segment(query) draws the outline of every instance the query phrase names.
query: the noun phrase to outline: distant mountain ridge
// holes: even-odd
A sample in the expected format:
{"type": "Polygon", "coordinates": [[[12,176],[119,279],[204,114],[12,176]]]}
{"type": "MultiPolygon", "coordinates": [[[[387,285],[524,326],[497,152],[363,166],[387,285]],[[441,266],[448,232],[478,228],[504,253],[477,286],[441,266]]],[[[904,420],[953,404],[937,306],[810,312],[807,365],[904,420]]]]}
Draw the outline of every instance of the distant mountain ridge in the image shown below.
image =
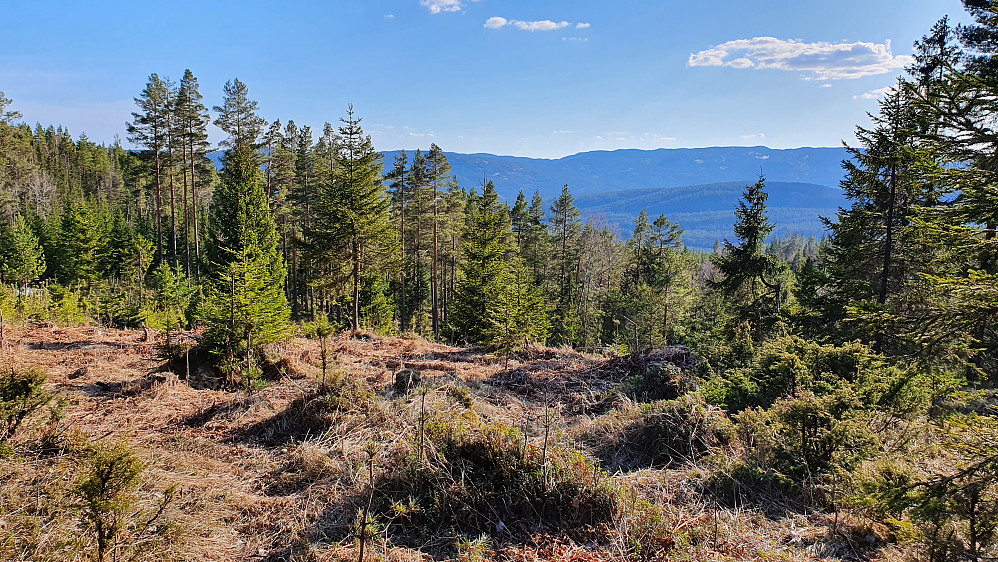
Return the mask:
{"type": "MultiPolygon", "coordinates": [[[[444,152],[461,187],[479,189],[485,179],[492,181],[501,197],[512,204],[521,189],[529,199],[538,190],[549,207],[564,185],[568,185],[586,219],[593,218],[607,224],[625,238],[633,231],[634,218],[644,209],[654,218],[662,213],[685,228],[684,240],[688,246],[709,250],[718,239],[730,238],[734,216],[733,211],[744,187],[764,175],[770,197],[768,205],[770,219],[776,226],[774,234],[798,233],[820,237],[826,232],[819,216],[832,218],[846,202],[839,185],[843,175],[842,161],[850,156],[842,147],[779,149],[756,146],[641,150],[635,149],[584,152],[556,159],[444,152]]],[[[385,151],[384,167],[389,170],[400,151],[385,151]]],[[[211,155],[218,163],[220,153],[211,155]]],[[[411,162],[413,151],[407,151],[411,162]]]]}
{"type": "MultiPolygon", "coordinates": [[[[485,154],[445,153],[461,185],[467,187],[479,186],[485,178],[492,181],[501,195],[508,198],[522,189],[529,196],[537,189],[545,199],[558,193],[566,183],[575,195],[648,188],[666,188],[734,181],[741,182],[755,181],[762,172],[769,181],[805,183],[837,188],[842,176],[841,161],[849,157],[844,148],[816,148],[772,149],[765,147],[711,147],[707,148],[642,150],[636,149],[584,152],[557,159],[545,159],[485,154]]],[[[399,151],[386,151],[384,167],[389,168],[399,151]]]]}
{"type": "MultiPolygon", "coordinates": [[[[543,159],[485,154],[445,153],[459,184],[466,188],[479,188],[485,179],[492,181],[500,195],[509,202],[513,202],[521,189],[529,199],[538,190],[548,205],[568,184],[584,217],[603,221],[625,238],[630,236],[636,216],[645,208],[653,218],[662,213],[685,228],[684,241],[692,248],[711,249],[717,240],[731,237],[735,206],[745,186],[756,181],[761,173],[765,176],[770,199],[768,205],[770,219],[776,226],[774,234],[782,236],[790,232],[819,237],[826,232],[819,216],[834,217],[837,210],[846,203],[839,184],[843,176],[842,161],[850,157],[844,148],[816,148],[772,149],[765,147],[712,147],[687,149],[625,150],[584,152],[557,159],[543,159]]],[[[399,151],[387,151],[384,166],[389,169],[399,151]]]]}

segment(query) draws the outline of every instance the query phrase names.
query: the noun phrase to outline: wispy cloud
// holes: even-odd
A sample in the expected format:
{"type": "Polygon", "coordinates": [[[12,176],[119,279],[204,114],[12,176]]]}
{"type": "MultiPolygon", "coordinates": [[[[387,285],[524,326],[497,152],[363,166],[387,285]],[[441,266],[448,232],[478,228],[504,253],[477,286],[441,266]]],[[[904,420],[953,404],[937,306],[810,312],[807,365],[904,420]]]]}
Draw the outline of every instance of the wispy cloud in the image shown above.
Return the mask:
{"type": "Polygon", "coordinates": [[[754,134],[742,135],[740,138],[744,140],[764,140],[767,136],[763,133],[756,133],[754,134]]]}
{"type": "Polygon", "coordinates": [[[889,86],[877,89],[857,95],[853,95],[853,99],[879,99],[886,95],[890,93],[894,90],[894,86],[889,86]]]}
{"type": "Polygon", "coordinates": [[[484,25],[485,28],[494,29],[498,29],[509,26],[514,27],[521,30],[534,32],[537,31],[552,31],[565,28],[572,24],[566,21],[557,22],[549,20],[528,21],[516,20],[508,20],[502,17],[495,16],[489,18],[484,25]]]}
{"type": "Polygon", "coordinates": [[[914,61],[910,55],[893,55],[889,39],[884,44],[867,42],[837,43],[818,42],[812,43],[768,37],[758,37],[751,39],[742,39],[727,42],[691,55],[687,66],[726,66],[737,68],[773,69],[808,73],[809,79],[825,80],[836,79],[852,79],[887,73],[900,69],[914,61]]]}
{"type": "MultiPolygon", "coordinates": [[[[464,4],[467,0],[420,0],[420,5],[421,5],[429,9],[432,14],[437,14],[445,12],[459,12],[463,10],[464,4]]],[[[469,0],[472,1],[479,1],[477,0],[469,0]]]]}
{"type": "Polygon", "coordinates": [[[577,23],[576,25],[576,29],[586,29],[592,26],[590,25],[592,24],[585,22],[587,23],[577,23]]]}

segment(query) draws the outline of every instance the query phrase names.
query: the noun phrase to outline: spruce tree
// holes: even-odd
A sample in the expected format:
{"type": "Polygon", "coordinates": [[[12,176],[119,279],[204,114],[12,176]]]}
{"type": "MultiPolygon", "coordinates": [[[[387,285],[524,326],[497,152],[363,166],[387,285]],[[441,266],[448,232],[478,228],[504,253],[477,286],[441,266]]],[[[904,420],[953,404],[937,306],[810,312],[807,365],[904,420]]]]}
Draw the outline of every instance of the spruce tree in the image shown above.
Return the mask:
{"type": "Polygon", "coordinates": [[[442,289],[441,323],[446,325],[450,314],[456,290],[456,283],[458,275],[457,265],[462,258],[461,251],[461,239],[465,221],[465,210],[467,198],[467,194],[453,178],[448,184],[447,190],[443,197],[443,211],[440,224],[442,242],[441,260],[444,265],[444,269],[442,277],[442,289]]]}
{"type": "Polygon", "coordinates": [[[522,256],[524,253],[525,240],[529,232],[530,228],[528,210],[528,206],[524,192],[520,190],[514,205],[510,211],[512,230],[515,236],[515,244],[517,252],[522,256]]]}
{"type": "Polygon", "coordinates": [[[254,352],[262,346],[279,340],[287,333],[290,310],[283,290],[286,271],[278,247],[276,228],[266,200],[256,150],[248,145],[238,145],[227,153],[222,183],[214,194],[208,224],[209,241],[208,290],[199,314],[207,326],[205,337],[210,351],[226,359],[229,372],[240,372],[247,386],[256,373],[254,352]]]}
{"type": "Polygon", "coordinates": [[[852,206],[839,211],[836,222],[825,221],[832,234],[825,255],[830,284],[825,302],[825,319],[838,327],[844,340],[857,337],[872,338],[879,348],[884,342],[882,327],[876,327],[875,333],[862,333],[862,323],[839,324],[845,317],[846,307],[868,303],[867,312],[874,308],[883,311],[903,304],[893,303],[908,292],[910,283],[921,281],[916,272],[929,262],[930,251],[918,241],[911,226],[912,214],[917,207],[931,207],[937,205],[939,194],[932,182],[926,180],[922,173],[927,159],[917,135],[918,117],[908,94],[910,89],[900,82],[882,101],[879,114],[873,117],[873,128],[857,127],[858,147],[846,147],[852,159],[843,163],[846,173],[842,186],[852,206]]]}
{"type": "Polygon", "coordinates": [[[446,183],[451,168],[441,148],[433,142],[427,156],[429,167],[430,181],[432,189],[432,201],[433,223],[431,279],[431,308],[432,326],[434,338],[438,340],[440,336],[440,315],[438,303],[439,266],[438,235],[438,224],[440,191],[446,183]]]}
{"type": "Polygon", "coordinates": [[[360,330],[360,296],[362,280],[367,275],[385,271],[395,258],[396,247],[389,212],[389,201],[384,191],[382,173],[382,155],[375,150],[371,141],[360,126],[361,119],[356,117],[350,104],[347,119],[341,119],[342,125],[338,128],[339,142],[334,151],[334,165],[331,175],[321,187],[315,202],[312,225],[307,231],[310,250],[332,274],[325,277],[334,279],[345,268],[351,284],[351,322],[353,330],[360,330]]]}
{"type": "Polygon", "coordinates": [[[15,218],[13,225],[3,224],[0,228],[0,277],[5,282],[17,283],[23,287],[41,277],[46,268],[45,258],[38,238],[21,215],[15,218]]]}
{"type": "Polygon", "coordinates": [[[215,123],[231,135],[222,144],[230,147],[223,158],[222,184],[215,190],[208,218],[207,270],[210,276],[207,293],[199,312],[207,327],[205,336],[210,350],[226,360],[225,366],[230,373],[241,373],[248,390],[257,372],[254,356],[255,351],[282,338],[287,332],[290,312],[284,291],[286,269],[278,247],[279,240],[263,183],[257,141],[263,121],[254,114],[257,103],[247,100],[245,84],[227,83],[223,113],[215,123]]]}
{"type": "Polygon", "coordinates": [[[538,189],[533,196],[526,212],[525,230],[523,237],[523,256],[538,282],[546,286],[549,275],[550,255],[550,237],[544,225],[545,213],[543,200],[538,189]]]}
{"type": "Polygon", "coordinates": [[[396,157],[391,171],[385,178],[390,181],[391,207],[393,218],[397,224],[398,234],[398,241],[400,249],[399,287],[397,300],[399,323],[400,330],[404,332],[408,330],[408,318],[406,303],[406,260],[407,256],[405,243],[406,229],[406,207],[408,196],[407,174],[409,173],[408,166],[408,155],[403,149],[396,157]]]}
{"type": "Polygon", "coordinates": [[[542,289],[535,283],[533,275],[522,259],[516,256],[512,256],[507,259],[505,282],[489,309],[489,316],[484,319],[486,323],[486,337],[489,344],[506,353],[508,361],[509,353],[517,349],[524,349],[532,342],[542,342],[548,337],[550,329],[550,311],[542,289]]]}
{"type": "Polygon", "coordinates": [[[764,243],[774,227],[769,221],[766,209],[768,194],[765,190],[765,180],[761,176],[756,183],[746,187],[745,191],[735,210],[734,233],[738,241],[736,245],[725,239],[723,252],[719,256],[715,254],[712,258],[722,277],[716,284],[742,317],[751,320],[756,328],[779,313],[785,296],[787,270],[785,264],[774,256],[764,253],[764,243]]]}
{"type": "Polygon", "coordinates": [[[506,265],[507,256],[510,251],[510,225],[508,208],[501,203],[492,182],[488,182],[480,199],[473,197],[466,216],[466,223],[463,239],[464,260],[459,264],[460,272],[449,328],[452,341],[480,344],[488,343],[494,335],[490,323],[495,324],[498,315],[500,320],[505,317],[498,312],[500,303],[504,303],[509,289],[510,281],[506,265]]]}
{"type": "Polygon", "coordinates": [[[557,272],[555,321],[554,326],[554,337],[557,343],[574,343],[579,327],[578,309],[574,305],[576,282],[574,267],[577,263],[578,242],[581,231],[581,214],[576,206],[568,185],[564,185],[560,195],[551,206],[550,231],[555,250],[553,263],[557,272]]]}

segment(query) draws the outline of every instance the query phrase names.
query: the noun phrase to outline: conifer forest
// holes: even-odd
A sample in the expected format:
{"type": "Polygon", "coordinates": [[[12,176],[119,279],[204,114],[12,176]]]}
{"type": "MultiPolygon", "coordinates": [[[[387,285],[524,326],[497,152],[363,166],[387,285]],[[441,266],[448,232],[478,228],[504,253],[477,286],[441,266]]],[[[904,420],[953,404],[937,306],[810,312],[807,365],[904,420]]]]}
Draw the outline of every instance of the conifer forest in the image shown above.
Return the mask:
{"type": "Polygon", "coordinates": [[[351,104],[318,130],[296,124],[292,108],[258,106],[249,85],[233,77],[220,92],[203,92],[191,70],[159,69],[135,89],[133,114],[117,144],[97,144],[62,127],[24,123],[18,101],[0,96],[0,560],[559,560],[782,560],[985,561],[998,559],[998,108],[998,5],[985,0],[963,0],[972,23],[956,26],[944,17],[915,45],[913,61],[848,144],[841,188],[849,203],[824,221],[826,237],[774,236],[764,174],[747,184],[735,210],[734,234],[709,253],[684,247],[682,224],[643,211],[623,233],[577,208],[570,184],[554,199],[525,191],[506,202],[487,178],[474,185],[459,184],[441,146],[406,152],[386,162],[351,104]],[[227,135],[221,146],[208,142],[209,123],[227,135]]]}

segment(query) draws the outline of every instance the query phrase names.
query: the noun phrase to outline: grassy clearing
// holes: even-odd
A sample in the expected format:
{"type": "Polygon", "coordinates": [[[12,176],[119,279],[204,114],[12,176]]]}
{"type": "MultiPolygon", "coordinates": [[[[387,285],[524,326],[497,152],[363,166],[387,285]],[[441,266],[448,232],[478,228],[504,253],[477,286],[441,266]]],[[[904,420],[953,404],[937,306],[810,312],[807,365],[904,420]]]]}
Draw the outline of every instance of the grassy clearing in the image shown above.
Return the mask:
{"type": "Polygon", "coordinates": [[[537,350],[507,359],[412,338],[339,337],[329,340],[327,380],[322,384],[319,344],[299,338],[270,350],[294,376],[279,377],[251,395],[192,387],[174,377],[163,376],[155,338],[146,341],[142,332],[37,326],[10,329],[3,358],[16,369],[36,368],[48,375],[44,390],[63,399],[62,416],[55,438],[43,412],[25,418],[0,466],[0,558],[15,560],[95,560],[98,541],[79,490],[97,454],[125,442],[140,470],[123,488],[113,517],[119,527],[106,551],[134,560],[357,560],[362,541],[366,560],[780,560],[899,559],[904,549],[887,545],[897,537],[855,515],[786,505],[778,515],[756,503],[731,501],[709,486],[712,476],[744,459],[748,451],[738,439],[727,416],[682,390],[681,371],[658,364],[649,375],[647,357],[611,360],[560,350],[537,350]],[[405,368],[419,371],[419,386],[396,386],[396,373],[405,368]],[[640,403],[652,391],[672,393],[640,403]]]}

